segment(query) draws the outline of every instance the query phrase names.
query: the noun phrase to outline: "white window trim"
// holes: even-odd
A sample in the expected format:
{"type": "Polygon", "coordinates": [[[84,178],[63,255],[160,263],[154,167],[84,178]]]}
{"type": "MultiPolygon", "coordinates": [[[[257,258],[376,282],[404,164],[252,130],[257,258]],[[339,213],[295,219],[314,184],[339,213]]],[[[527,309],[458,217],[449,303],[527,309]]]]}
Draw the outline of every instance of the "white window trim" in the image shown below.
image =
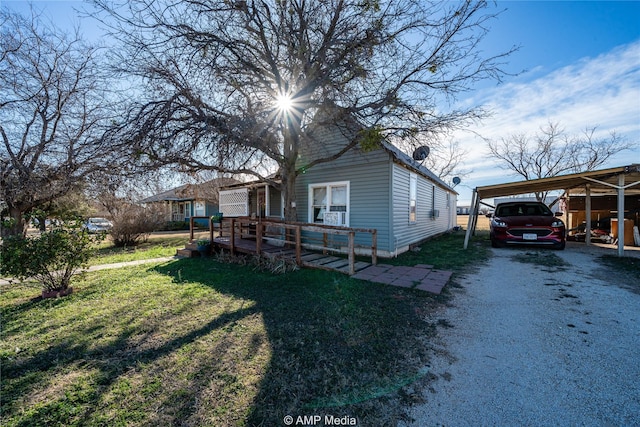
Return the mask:
{"type": "Polygon", "coordinates": [[[418,211],[417,206],[418,182],[418,176],[414,173],[410,173],[409,178],[409,207],[408,205],[409,214],[408,218],[409,220],[409,224],[416,224],[417,222],[418,211]],[[411,212],[412,200],[415,204],[415,215],[413,219],[411,217],[411,212]],[[415,191],[415,194],[412,194],[412,186],[415,191]]]}
{"type": "Polygon", "coordinates": [[[195,201],[194,202],[194,216],[205,216],[206,214],[206,202],[197,200],[195,201]]]}
{"type": "Polygon", "coordinates": [[[327,190],[327,203],[326,207],[328,211],[329,206],[330,194],[331,196],[330,188],[333,187],[346,186],[346,205],[345,224],[342,224],[342,226],[349,227],[350,221],[350,181],[337,181],[339,182],[316,183],[308,185],[308,223],[314,223],[313,212],[313,190],[317,188],[325,187],[327,190]]]}

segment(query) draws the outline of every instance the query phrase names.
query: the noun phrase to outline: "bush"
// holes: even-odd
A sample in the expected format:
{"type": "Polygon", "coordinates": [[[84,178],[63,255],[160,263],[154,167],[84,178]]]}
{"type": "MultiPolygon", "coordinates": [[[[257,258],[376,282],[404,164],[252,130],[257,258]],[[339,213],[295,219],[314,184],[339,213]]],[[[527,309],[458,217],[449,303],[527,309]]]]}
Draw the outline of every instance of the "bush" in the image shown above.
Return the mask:
{"type": "Polygon", "coordinates": [[[81,267],[85,266],[94,252],[93,243],[100,236],[92,237],[77,226],[69,228],[60,228],[45,232],[37,236],[12,236],[5,238],[0,249],[0,273],[19,279],[34,278],[40,282],[45,292],[66,290],[69,285],[71,278],[81,267]]]}
{"type": "Polygon", "coordinates": [[[135,246],[147,238],[149,234],[159,228],[163,221],[162,215],[159,211],[135,205],[127,205],[122,208],[111,212],[113,217],[112,219],[113,227],[110,232],[113,242],[116,247],[135,246]]]}
{"type": "Polygon", "coordinates": [[[167,221],[169,222],[165,222],[159,226],[158,230],[165,231],[176,231],[189,230],[189,222],[183,221],[167,221]]]}

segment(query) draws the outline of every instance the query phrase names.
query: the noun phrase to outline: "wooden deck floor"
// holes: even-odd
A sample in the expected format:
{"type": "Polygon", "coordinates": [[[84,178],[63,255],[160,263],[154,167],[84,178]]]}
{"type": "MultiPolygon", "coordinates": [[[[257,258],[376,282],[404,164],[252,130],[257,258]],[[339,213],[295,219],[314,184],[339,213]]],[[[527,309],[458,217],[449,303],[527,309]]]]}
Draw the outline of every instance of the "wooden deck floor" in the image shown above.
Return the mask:
{"type": "MultiPolygon", "coordinates": [[[[305,267],[337,271],[345,274],[349,274],[349,263],[347,259],[331,255],[302,250],[301,255],[301,264],[305,267]]],[[[273,245],[262,241],[261,248],[261,252],[263,256],[274,258],[283,258],[295,260],[296,256],[296,249],[273,245]]],[[[235,238],[234,243],[234,248],[235,252],[247,254],[256,254],[257,252],[255,240],[235,238]]],[[[213,243],[215,247],[227,250],[231,250],[231,242],[229,237],[219,237],[214,239],[213,243]]],[[[359,261],[355,263],[355,271],[358,272],[372,265],[369,263],[359,261]]]]}

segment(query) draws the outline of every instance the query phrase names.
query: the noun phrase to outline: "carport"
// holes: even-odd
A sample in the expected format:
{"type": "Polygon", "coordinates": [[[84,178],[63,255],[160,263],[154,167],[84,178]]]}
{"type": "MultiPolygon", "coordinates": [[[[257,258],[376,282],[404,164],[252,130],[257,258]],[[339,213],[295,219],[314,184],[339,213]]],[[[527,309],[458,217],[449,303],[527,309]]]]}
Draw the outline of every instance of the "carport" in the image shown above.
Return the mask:
{"type": "Polygon", "coordinates": [[[473,190],[471,207],[467,229],[464,242],[464,249],[468,247],[469,238],[475,231],[480,204],[483,199],[556,190],[564,190],[566,195],[577,194],[584,194],[586,205],[586,243],[590,244],[591,218],[591,194],[617,194],[618,244],[618,256],[624,256],[624,200],[625,194],[640,194],[640,164],[632,164],[632,165],[538,179],[477,187],[473,190]]]}

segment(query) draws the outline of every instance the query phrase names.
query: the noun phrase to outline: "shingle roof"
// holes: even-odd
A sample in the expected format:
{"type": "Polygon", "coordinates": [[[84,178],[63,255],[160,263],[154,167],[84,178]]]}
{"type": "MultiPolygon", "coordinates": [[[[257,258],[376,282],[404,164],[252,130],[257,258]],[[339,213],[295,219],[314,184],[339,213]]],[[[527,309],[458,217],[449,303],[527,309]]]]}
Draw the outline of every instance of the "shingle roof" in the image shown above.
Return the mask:
{"type": "Polygon", "coordinates": [[[140,203],[150,203],[164,201],[187,201],[196,199],[217,202],[218,198],[218,188],[238,183],[240,181],[230,178],[217,178],[200,184],[186,184],[157,194],[141,200],[140,203]]]}

